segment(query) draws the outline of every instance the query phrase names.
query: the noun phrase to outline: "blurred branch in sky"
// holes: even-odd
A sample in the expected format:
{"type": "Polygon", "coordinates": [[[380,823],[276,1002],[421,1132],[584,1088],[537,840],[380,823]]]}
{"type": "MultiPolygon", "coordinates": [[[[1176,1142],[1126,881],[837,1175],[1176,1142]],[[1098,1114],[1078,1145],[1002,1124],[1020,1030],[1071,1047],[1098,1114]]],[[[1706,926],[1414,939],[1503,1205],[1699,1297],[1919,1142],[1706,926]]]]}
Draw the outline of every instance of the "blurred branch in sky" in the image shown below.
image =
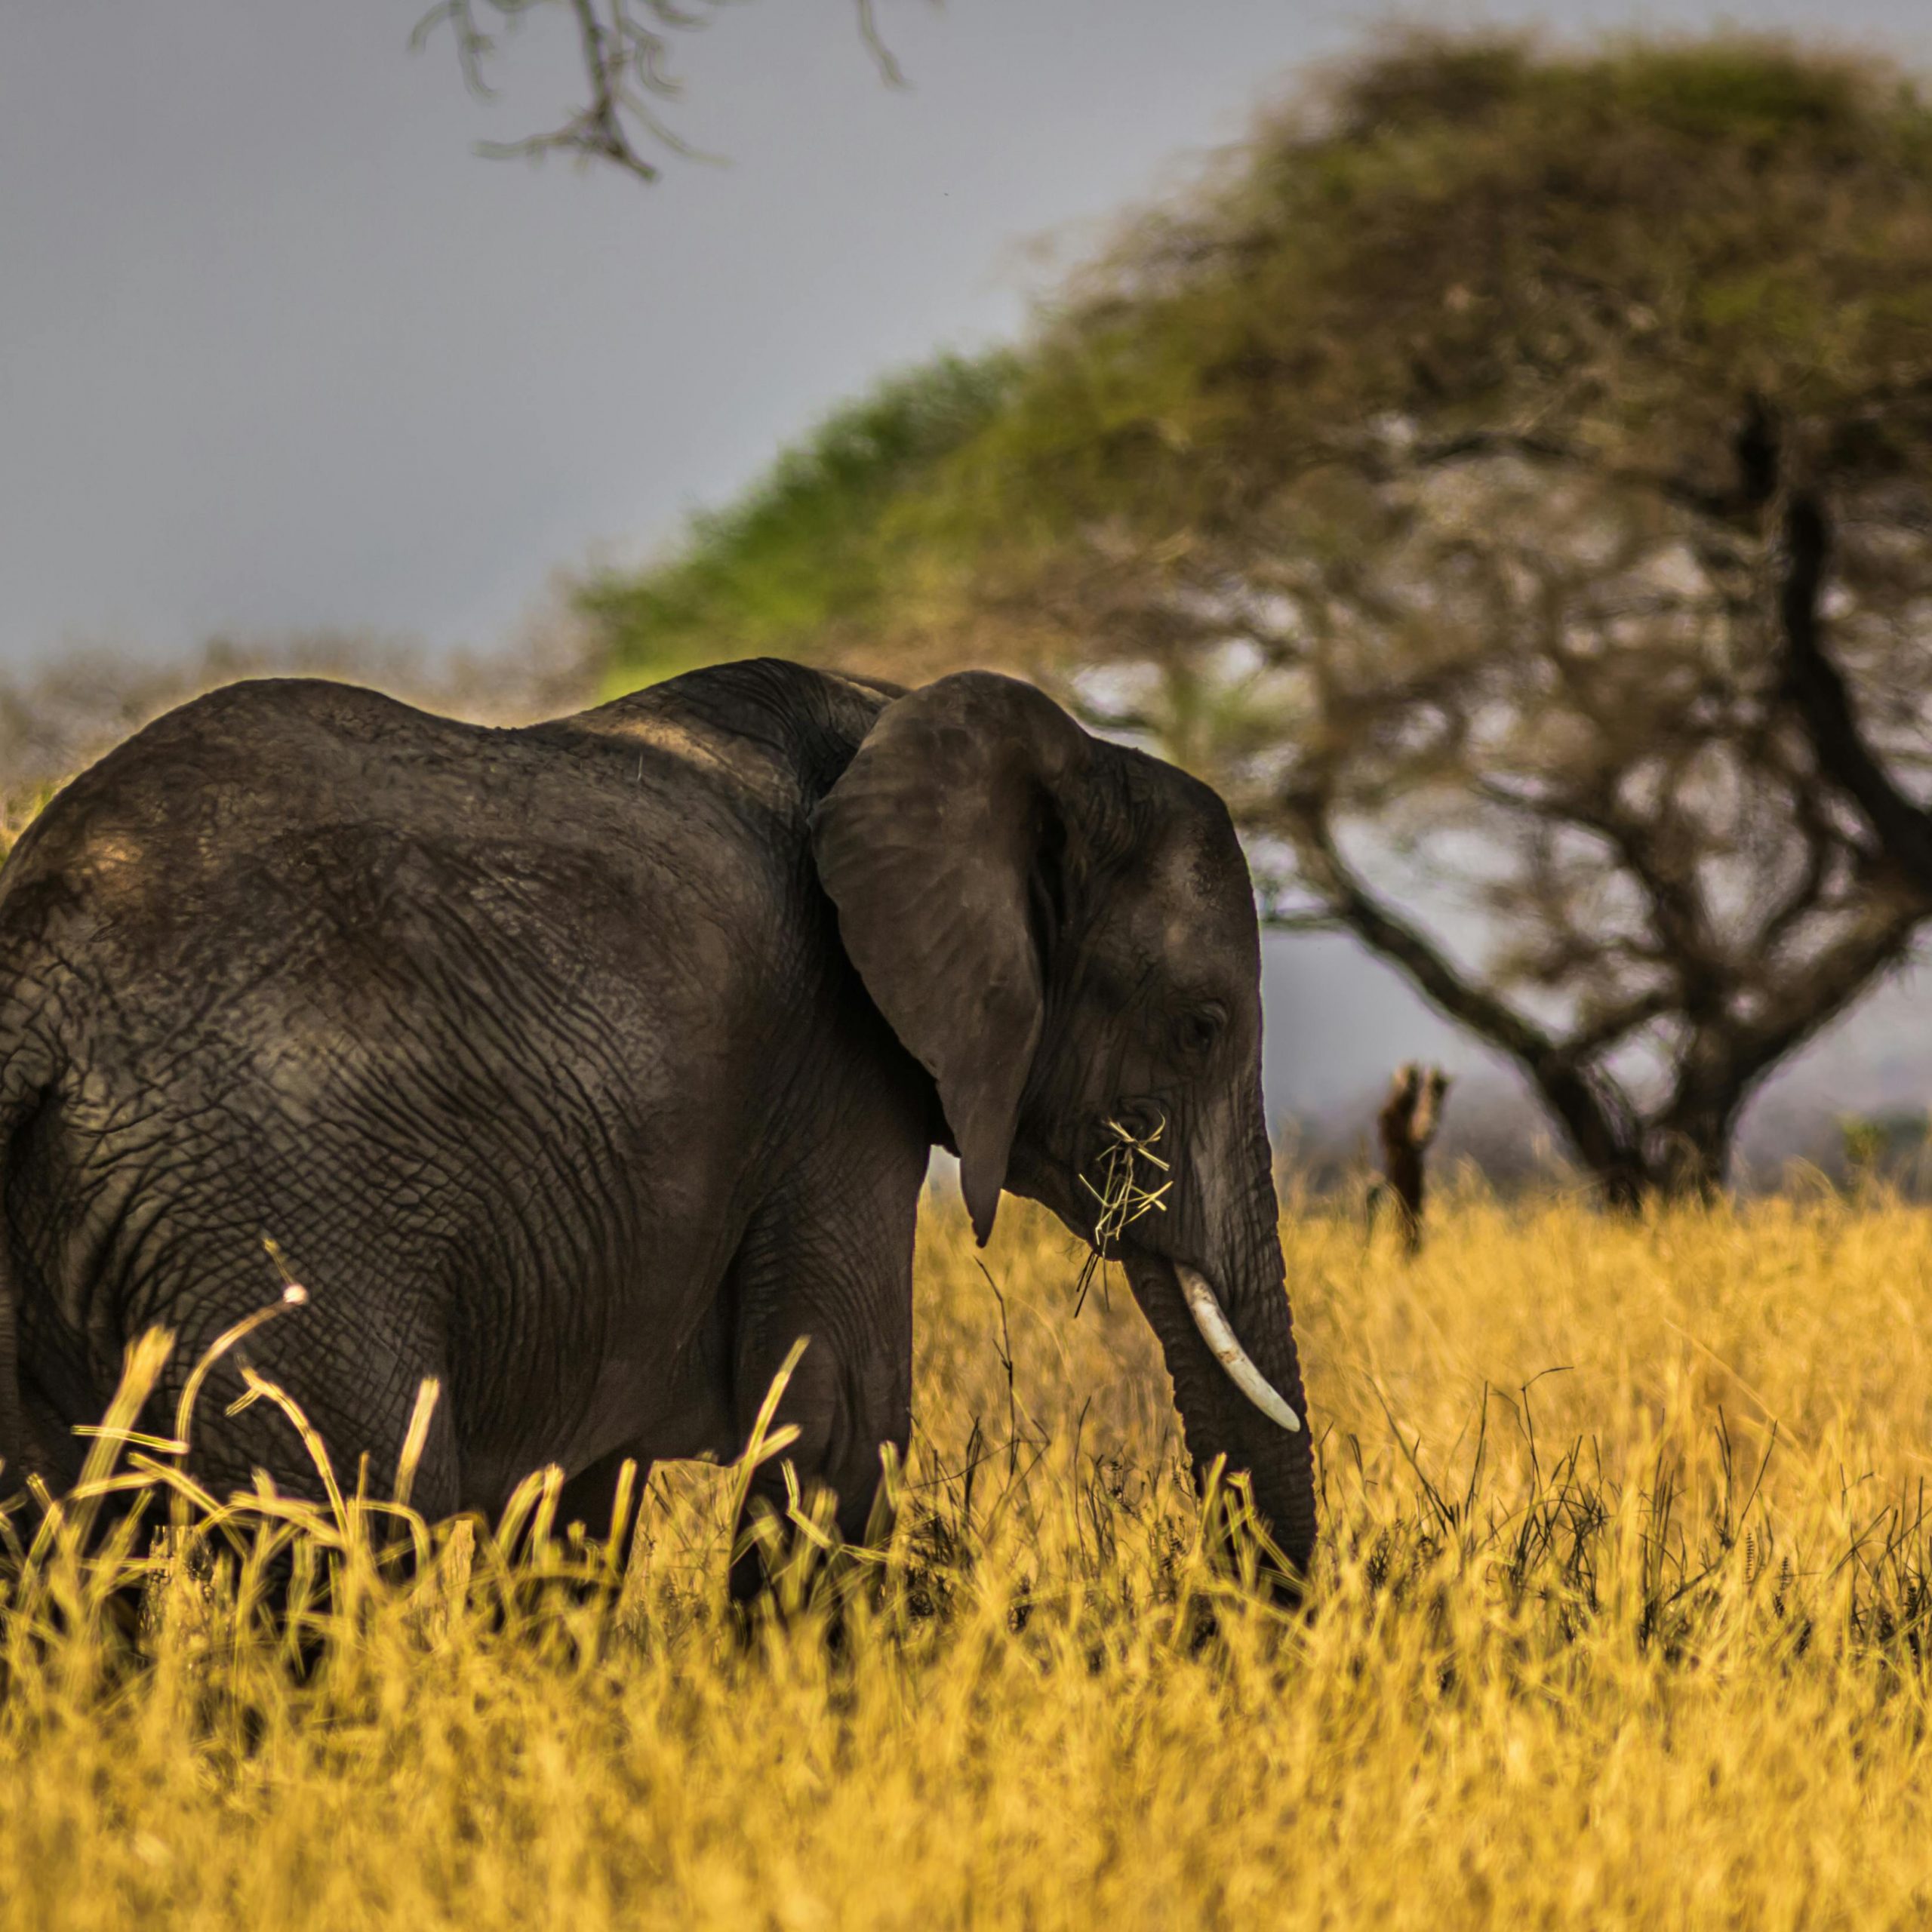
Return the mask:
{"type": "MultiPolygon", "coordinates": [[[[683,87],[669,64],[675,34],[702,29],[716,13],[739,0],[441,0],[418,21],[411,41],[418,50],[442,27],[449,29],[466,85],[481,97],[493,94],[486,70],[499,48],[487,22],[491,16],[509,29],[543,9],[567,8],[575,27],[585,86],[584,103],[557,127],[512,141],[483,143],[480,151],[491,157],[539,156],[555,151],[611,163],[647,182],[656,181],[662,170],[645,150],[654,143],[689,159],[716,159],[692,146],[661,118],[657,103],[681,97],[683,87]]],[[[874,0],[854,0],[859,34],[888,86],[904,86],[906,78],[879,29],[874,0]]]]}

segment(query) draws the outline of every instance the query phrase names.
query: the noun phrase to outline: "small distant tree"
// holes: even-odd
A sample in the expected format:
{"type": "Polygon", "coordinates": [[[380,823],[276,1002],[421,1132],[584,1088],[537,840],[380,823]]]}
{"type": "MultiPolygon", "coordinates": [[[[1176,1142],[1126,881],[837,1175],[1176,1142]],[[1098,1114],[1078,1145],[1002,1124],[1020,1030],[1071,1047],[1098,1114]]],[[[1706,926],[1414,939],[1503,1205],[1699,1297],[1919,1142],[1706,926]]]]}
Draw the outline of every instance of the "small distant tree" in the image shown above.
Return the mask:
{"type": "Polygon", "coordinates": [[[1924,1182],[1922,1164],[1927,1144],[1927,1117],[1924,1109],[1899,1109],[1872,1115],[1843,1115],[1838,1120],[1842,1167],[1847,1179],[1862,1187],[1886,1182],[1924,1182]]]}
{"type": "Polygon", "coordinates": [[[1376,1123],[1383,1155],[1381,1190],[1392,1203],[1405,1249],[1411,1255],[1420,1251],[1426,1199],[1427,1152],[1440,1127],[1442,1110],[1451,1080],[1443,1069],[1408,1062],[1397,1069],[1376,1123]]]}

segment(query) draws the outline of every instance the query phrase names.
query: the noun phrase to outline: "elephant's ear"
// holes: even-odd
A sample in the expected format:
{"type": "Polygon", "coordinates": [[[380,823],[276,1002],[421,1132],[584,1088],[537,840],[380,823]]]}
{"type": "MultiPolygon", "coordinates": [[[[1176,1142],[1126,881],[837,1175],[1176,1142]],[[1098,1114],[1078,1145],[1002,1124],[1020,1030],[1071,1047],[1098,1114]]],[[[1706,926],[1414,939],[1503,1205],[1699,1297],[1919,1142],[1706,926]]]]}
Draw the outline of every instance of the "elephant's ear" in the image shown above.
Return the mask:
{"type": "Polygon", "coordinates": [[[1023,1091],[1041,1035],[1044,968],[1033,918],[1034,887],[1059,819],[1054,792],[1091,742],[1068,715],[1032,685],[986,672],[965,672],[942,679],[888,704],[814,817],[813,844],[820,877],[837,909],[841,940],[872,998],[903,1045],[931,1072],[961,1159],[962,1190],[978,1240],[986,1240],[1005,1177],[1023,1091]]]}

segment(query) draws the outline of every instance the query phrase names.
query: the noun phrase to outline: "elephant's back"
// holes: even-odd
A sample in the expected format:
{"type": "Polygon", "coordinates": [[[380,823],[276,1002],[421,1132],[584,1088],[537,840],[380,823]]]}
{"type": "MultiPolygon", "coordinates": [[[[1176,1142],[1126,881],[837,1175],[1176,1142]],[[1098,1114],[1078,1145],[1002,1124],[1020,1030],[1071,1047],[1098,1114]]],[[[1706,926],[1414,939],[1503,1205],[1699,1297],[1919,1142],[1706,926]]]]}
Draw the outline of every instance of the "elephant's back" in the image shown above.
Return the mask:
{"type": "Polygon", "coordinates": [[[493,731],[431,715],[372,692],[312,680],[263,680],[228,688],[167,715],[82,774],[50,803],[0,874],[0,1065],[78,1060],[130,1081],[214,1080],[213,1063],[254,1070],[284,1103],[442,1057],[449,1080],[466,1066],[509,1073],[535,1060],[586,1080],[671,1081],[663,1040],[708,1022],[742,1033],[754,975],[771,967],[758,930],[780,859],[708,795],[700,774],[655,808],[612,757],[528,732],[493,731]]]}
{"type": "MultiPolygon", "coordinates": [[[[288,843],[330,827],[422,823],[426,813],[445,817],[465,792],[488,788],[494,734],[420,711],[374,692],[315,679],[266,679],[231,685],[179,706],[124,742],[62,789],[23,835],[0,877],[0,929],[11,932],[62,914],[82,914],[133,934],[192,923],[208,897],[288,843]]],[[[253,889],[273,894],[275,879],[255,881],[253,889]]]]}

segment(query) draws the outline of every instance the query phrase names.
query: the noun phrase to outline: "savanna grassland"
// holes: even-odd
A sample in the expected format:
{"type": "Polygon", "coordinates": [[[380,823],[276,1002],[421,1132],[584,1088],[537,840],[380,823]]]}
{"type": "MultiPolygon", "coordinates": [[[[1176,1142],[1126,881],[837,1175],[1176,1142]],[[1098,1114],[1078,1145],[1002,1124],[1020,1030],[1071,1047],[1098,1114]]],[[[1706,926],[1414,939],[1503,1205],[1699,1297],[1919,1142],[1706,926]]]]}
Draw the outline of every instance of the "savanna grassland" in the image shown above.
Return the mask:
{"type": "MultiPolygon", "coordinates": [[[[918,1274],[918,1425],[890,1561],[849,1604],[844,1647],[829,1654],[808,1608],[746,1655],[720,1611],[731,1472],[660,1473],[642,1499],[641,1540],[620,1589],[540,1580],[598,1571],[599,1555],[561,1540],[519,1579],[466,1530],[445,1533],[414,1583],[384,1582],[358,1557],[302,1638],[231,1611],[222,1588],[181,1567],[154,1580],[131,1635],[101,1603],[105,1580],[48,1549],[8,1611],[0,1740],[0,1923],[15,1927],[875,1927],[1920,1924],[1932,1911],[1925,1484],[1932,1434],[1932,1216],[1890,1200],[1818,1197],[1614,1221],[1569,1204],[1449,1203],[1418,1263],[1340,1212],[1291,1211],[1284,1232],[1326,1497],[1314,1615],[1297,1621],[1247,1604],[1209,1561],[1151,1341],[1118,1283],[1072,1307],[1078,1261],[1057,1229],[1009,1208],[982,1268],[958,1220],[929,1211],[918,1274]]],[[[314,1535],[365,1543],[374,1526],[350,1482],[314,1535]]],[[[261,1501],[223,1519],[245,1546],[275,1518],[261,1501]]],[[[102,1449],[124,1469],[166,1452],[128,1443],[102,1449]]]]}

